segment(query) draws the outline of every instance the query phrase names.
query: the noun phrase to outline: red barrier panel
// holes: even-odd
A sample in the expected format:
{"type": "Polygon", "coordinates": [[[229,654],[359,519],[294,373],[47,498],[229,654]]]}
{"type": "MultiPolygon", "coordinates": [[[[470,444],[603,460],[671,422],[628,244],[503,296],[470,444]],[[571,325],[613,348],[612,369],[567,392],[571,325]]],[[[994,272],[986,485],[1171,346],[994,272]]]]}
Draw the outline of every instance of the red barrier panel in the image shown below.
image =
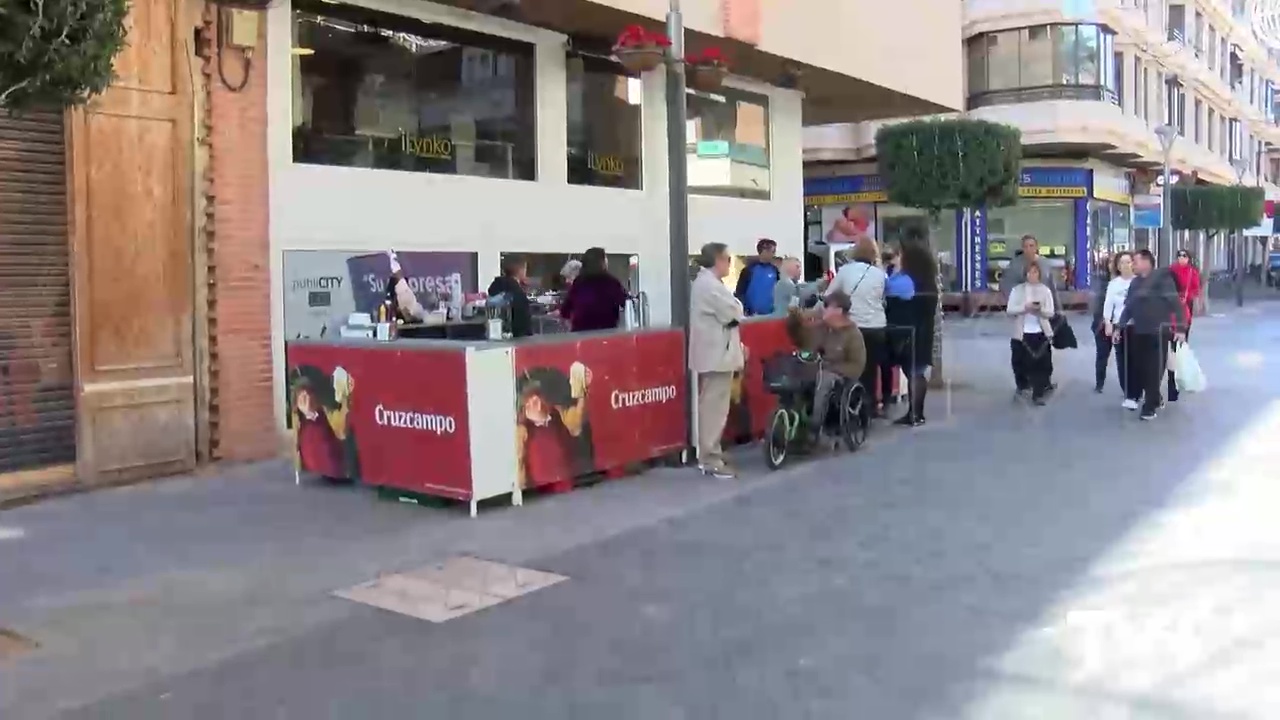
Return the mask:
{"type": "Polygon", "coordinates": [[[316,344],[289,344],[286,356],[290,421],[295,436],[299,468],[331,478],[347,478],[411,491],[464,499],[472,497],[466,354],[456,349],[398,351],[393,346],[370,348],[316,344]]]}
{"type": "Polygon", "coordinates": [[[579,338],[567,334],[557,341],[516,346],[514,354],[516,381],[517,462],[522,487],[534,487],[567,482],[591,472],[607,471],[660,456],[682,448],[686,438],[683,337],[679,330],[662,330],[579,338]]]}

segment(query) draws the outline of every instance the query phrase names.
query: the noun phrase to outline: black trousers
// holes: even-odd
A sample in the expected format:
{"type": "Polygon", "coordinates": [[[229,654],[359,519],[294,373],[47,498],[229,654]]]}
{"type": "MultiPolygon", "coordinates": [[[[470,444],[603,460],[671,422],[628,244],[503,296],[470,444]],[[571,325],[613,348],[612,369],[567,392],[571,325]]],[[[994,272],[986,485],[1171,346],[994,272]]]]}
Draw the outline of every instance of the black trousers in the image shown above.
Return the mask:
{"type": "Polygon", "coordinates": [[[1144,333],[1132,332],[1127,336],[1129,376],[1126,398],[1135,401],[1142,400],[1142,413],[1147,414],[1153,413],[1158,409],[1162,399],[1162,383],[1167,371],[1167,357],[1170,340],[1166,333],[1144,333]]]}
{"type": "MultiPolygon", "coordinates": [[[[1167,397],[1170,402],[1176,402],[1179,398],[1179,392],[1177,388],[1173,371],[1170,368],[1167,372],[1167,397]]],[[[1189,340],[1190,332],[1190,326],[1185,331],[1185,335],[1189,340]]],[[[1173,343],[1172,336],[1169,339],[1169,349],[1172,349],[1173,343]]]]}
{"type": "Polygon", "coordinates": [[[1023,341],[1011,340],[1011,362],[1017,391],[1034,391],[1034,383],[1026,371],[1027,363],[1020,361],[1021,354],[1026,348],[1024,341],[1031,337],[1033,342],[1038,347],[1043,340],[1045,348],[1044,357],[1036,359],[1044,364],[1043,368],[1045,387],[1049,387],[1052,381],[1053,366],[1052,361],[1052,348],[1046,336],[1041,333],[1024,334],[1023,341]]]}
{"type": "Polygon", "coordinates": [[[1026,389],[1031,391],[1033,398],[1043,397],[1050,387],[1052,372],[1052,346],[1047,336],[1042,333],[1025,333],[1021,339],[1010,340],[1011,350],[1011,363],[1016,382],[1027,384],[1018,386],[1020,390],[1026,389]]]}
{"type": "Polygon", "coordinates": [[[885,333],[885,348],[879,373],[880,389],[880,398],[883,403],[893,395],[893,382],[896,369],[900,367],[904,374],[909,376],[913,373],[915,347],[913,343],[914,329],[907,326],[887,326],[885,333]]]}
{"type": "MultiPolygon", "coordinates": [[[[887,361],[887,352],[888,348],[885,328],[860,328],[866,350],[866,364],[860,377],[859,381],[869,396],[874,393],[880,369],[887,361]]],[[[869,416],[871,413],[875,402],[866,402],[863,407],[869,416]]]]}
{"type": "Polygon", "coordinates": [[[1104,387],[1107,374],[1107,366],[1114,349],[1117,378],[1123,394],[1127,385],[1126,347],[1123,338],[1119,343],[1115,343],[1111,336],[1105,334],[1105,328],[1100,325],[1095,331],[1094,335],[1096,352],[1095,361],[1095,371],[1096,387],[1100,389],[1104,387]]]}

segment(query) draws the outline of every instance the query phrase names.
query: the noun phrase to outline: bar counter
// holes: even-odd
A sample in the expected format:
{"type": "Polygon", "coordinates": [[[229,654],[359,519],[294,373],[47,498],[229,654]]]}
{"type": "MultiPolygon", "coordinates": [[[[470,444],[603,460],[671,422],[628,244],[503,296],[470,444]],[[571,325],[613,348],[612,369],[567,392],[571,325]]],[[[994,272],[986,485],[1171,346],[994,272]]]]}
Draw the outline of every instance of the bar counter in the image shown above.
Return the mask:
{"type": "Polygon", "coordinates": [[[675,328],[544,335],[504,341],[415,339],[401,338],[388,342],[365,339],[292,340],[286,343],[287,392],[299,471],[469,502],[474,516],[477,501],[510,494],[514,505],[521,505],[524,488],[571,485],[576,478],[683,451],[686,435],[683,335],[675,328]]]}

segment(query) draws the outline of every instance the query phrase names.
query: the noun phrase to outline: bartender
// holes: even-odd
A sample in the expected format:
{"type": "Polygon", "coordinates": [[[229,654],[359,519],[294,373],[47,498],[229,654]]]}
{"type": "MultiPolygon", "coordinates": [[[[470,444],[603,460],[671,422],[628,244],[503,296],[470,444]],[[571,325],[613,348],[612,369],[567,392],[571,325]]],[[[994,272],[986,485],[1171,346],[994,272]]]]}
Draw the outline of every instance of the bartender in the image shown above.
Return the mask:
{"type": "Polygon", "coordinates": [[[527,263],[522,257],[512,256],[503,260],[502,274],[496,277],[488,288],[489,298],[503,298],[510,312],[509,331],[512,337],[526,337],[532,335],[532,310],[531,303],[527,295],[527,263]]]}
{"type": "Polygon", "coordinates": [[[416,296],[403,276],[403,270],[395,251],[387,251],[391,272],[388,280],[386,292],[386,301],[394,311],[396,316],[401,320],[407,323],[414,323],[424,321],[428,312],[418,300],[416,296]]]}

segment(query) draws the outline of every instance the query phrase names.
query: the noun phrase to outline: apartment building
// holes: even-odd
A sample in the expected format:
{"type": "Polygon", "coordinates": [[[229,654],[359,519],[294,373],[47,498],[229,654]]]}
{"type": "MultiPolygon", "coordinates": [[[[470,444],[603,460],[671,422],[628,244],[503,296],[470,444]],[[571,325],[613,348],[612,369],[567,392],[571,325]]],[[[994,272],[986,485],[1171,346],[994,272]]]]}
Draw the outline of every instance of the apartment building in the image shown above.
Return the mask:
{"type": "MultiPolygon", "coordinates": [[[[967,211],[931,224],[930,229],[954,292],[980,291],[994,286],[1023,234],[1034,234],[1060,271],[1062,284],[1083,294],[1110,253],[1142,245],[1159,250],[1156,231],[1134,226],[1132,196],[1157,192],[1163,151],[1154,129],[1165,124],[1177,129],[1169,163],[1182,182],[1262,184],[1272,199],[1280,163],[1271,161],[1280,138],[1275,92],[1280,83],[1280,55],[1261,44],[1250,27],[1246,0],[1096,0],[1090,3],[1037,0],[969,0],[964,3],[963,58],[966,70],[966,108],[968,116],[1015,125],[1022,130],[1025,154],[1020,203],[1013,207],[967,211]]],[[[842,208],[827,191],[838,178],[873,174],[875,122],[806,129],[807,220],[812,241],[842,208]]],[[[1229,239],[1200,233],[1175,233],[1173,244],[1193,249],[1208,270],[1227,268],[1232,263],[1229,239]]],[[[909,222],[929,224],[922,214],[881,202],[871,203],[881,237],[891,240],[909,222]]],[[[1259,262],[1265,243],[1248,243],[1246,262],[1259,262]]]]}

